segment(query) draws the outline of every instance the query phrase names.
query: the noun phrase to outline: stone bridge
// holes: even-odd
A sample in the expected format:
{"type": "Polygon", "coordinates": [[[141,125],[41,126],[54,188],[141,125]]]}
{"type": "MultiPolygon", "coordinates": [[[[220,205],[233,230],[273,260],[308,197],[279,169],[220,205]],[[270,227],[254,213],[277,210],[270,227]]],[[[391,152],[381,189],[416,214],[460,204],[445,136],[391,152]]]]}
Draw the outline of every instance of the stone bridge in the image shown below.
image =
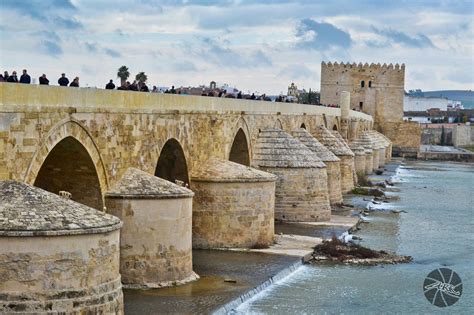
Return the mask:
{"type": "Polygon", "coordinates": [[[34,185],[56,193],[60,190],[70,191],[74,200],[98,209],[103,209],[103,197],[131,166],[169,180],[180,180],[191,185],[189,175],[193,168],[212,157],[233,161],[246,165],[253,165],[253,150],[258,135],[263,129],[276,127],[289,132],[301,127],[311,132],[316,126],[323,125],[330,129],[340,130],[344,121],[349,139],[355,139],[362,130],[372,129],[373,123],[371,116],[351,110],[346,118],[341,120],[341,109],[308,105],[182,95],[142,93],[123,91],[0,83],[0,180],[11,179],[34,185]]]}

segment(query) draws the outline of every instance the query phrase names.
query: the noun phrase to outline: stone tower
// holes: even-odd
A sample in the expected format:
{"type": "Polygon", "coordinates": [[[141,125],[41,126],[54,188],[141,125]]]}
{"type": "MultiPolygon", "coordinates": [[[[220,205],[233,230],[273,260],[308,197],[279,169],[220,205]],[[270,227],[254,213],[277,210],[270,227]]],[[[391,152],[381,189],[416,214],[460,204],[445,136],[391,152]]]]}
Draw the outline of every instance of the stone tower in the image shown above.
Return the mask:
{"type": "Polygon", "coordinates": [[[339,104],[342,91],[350,92],[350,109],[355,110],[359,110],[370,115],[374,118],[375,128],[380,130],[386,122],[390,123],[403,122],[403,104],[405,69],[405,65],[368,64],[332,63],[321,62],[321,104],[339,104]]]}

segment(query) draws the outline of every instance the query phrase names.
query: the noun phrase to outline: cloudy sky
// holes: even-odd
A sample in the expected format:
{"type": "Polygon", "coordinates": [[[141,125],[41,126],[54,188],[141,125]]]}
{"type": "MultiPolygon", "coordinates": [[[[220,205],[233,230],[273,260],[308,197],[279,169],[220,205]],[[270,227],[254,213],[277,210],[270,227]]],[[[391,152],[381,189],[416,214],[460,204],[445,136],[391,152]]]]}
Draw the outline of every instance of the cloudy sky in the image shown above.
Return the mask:
{"type": "Polygon", "coordinates": [[[320,90],[320,61],[400,63],[406,63],[406,89],[420,88],[424,90],[447,89],[474,89],[474,1],[381,0],[301,1],[277,0],[96,0],[0,0],[0,69],[9,71],[27,68],[35,79],[44,72],[54,84],[62,71],[70,77],[80,76],[81,86],[104,86],[110,78],[116,80],[116,70],[122,65],[127,65],[133,75],[141,71],[147,72],[150,85],[171,86],[208,84],[212,80],[233,85],[245,91],[273,94],[285,92],[289,83],[293,81],[300,87],[320,90]]]}

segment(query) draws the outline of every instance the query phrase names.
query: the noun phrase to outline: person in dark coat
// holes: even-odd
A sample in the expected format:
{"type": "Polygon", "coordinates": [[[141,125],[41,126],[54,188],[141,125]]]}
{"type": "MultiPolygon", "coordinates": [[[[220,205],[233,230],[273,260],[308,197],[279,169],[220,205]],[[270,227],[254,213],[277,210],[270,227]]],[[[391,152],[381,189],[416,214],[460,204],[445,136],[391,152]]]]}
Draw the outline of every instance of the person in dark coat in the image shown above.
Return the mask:
{"type": "Polygon", "coordinates": [[[79,87],[79,77],[75,77],[73,81],[71,82],[69,86],[72,87],[79,87]]]}
{"type": "Polygon", "coordinates": [[[4,76],[3,74],[4,81],[8,81],[7,80],[9,76],[8,71],[4,71],[4,76]]]}
{"type": "Polygon", "coordinates": [[[21,75],[19,83],[28,84],[32,83],[31,82],[31,77],[27,74],[27,70],[25,68],[23,71],[23,74],[21,75]]]}
{"type": "Polygon", "coordinates": [[[11,75],[7,78],[7,82],[18,83],[18,80],[16,71],[13,71],[12,74],[13,75],[11,75]]]}
{"type": "Polygon", "coordinates": [[[106,84],[105,88],[109,90],[111,90],[115,89],[115,84],[114,84],[112,79],[111,79],[108,84],[106,84]]]}
{"type": "Polygon", "coordinates": [[[140,89],[141,92],[149,92],[149,89],[146,84],[143,83],[143,84],[140,89]]]}
{"type": "Polygon", "coordinates": [[[131,85],[130,83],[129,90],[134,91],[138,91],[138,85],[135,79],[131,85]]]}
{"type": "Polygon", "coordinates": [[[43,75],[39,77],[39,84],[42,85],[49,85],[49,81],[44,73],[43,75]]]}
{"type": "Polygon", "coordinates": [[[170,91],[171,94],[176,94],[176,91],[174,85],[173,85],[170,91]]]}
{"type": "Polygon", "coordinates": [[[0,82],[4,82],[5,80],[2,74],[0,74],[0,82]]]}
{"type": "Polygon", "coordinates": [[[65,73],[62,73],[61,76],[62,77],[58,79],[58,84],[61,86],[68,86],[69,82],[68,78],[66,77],[65,73]]]}

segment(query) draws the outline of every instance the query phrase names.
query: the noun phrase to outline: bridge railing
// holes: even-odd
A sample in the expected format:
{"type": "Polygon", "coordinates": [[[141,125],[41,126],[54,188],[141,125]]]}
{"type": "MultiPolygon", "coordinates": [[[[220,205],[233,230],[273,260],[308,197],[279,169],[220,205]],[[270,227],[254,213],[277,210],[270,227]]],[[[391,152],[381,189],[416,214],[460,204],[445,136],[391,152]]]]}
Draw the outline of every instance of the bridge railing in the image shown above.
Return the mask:
{"type": "MultiPolygon", "coordinates": [[[[0,111],[13,111],[16,106],[75,108],[80,111],[90,111],[94,109],[100,109],[110,111],[161,111],[200,112],[213,111],[224,112],[267,113],[321,115],[340,116],[341,112],[339,108],[291,103],[285,103],[238,99],[155,93],[148,93],[129,91],[107,90],[92,88],[80,88],[9,83],[0,83],[0,111]]],[[[362,120],[373,121],[371,116],[360,112],[350,111],[350,117],[362,120]]]]}

